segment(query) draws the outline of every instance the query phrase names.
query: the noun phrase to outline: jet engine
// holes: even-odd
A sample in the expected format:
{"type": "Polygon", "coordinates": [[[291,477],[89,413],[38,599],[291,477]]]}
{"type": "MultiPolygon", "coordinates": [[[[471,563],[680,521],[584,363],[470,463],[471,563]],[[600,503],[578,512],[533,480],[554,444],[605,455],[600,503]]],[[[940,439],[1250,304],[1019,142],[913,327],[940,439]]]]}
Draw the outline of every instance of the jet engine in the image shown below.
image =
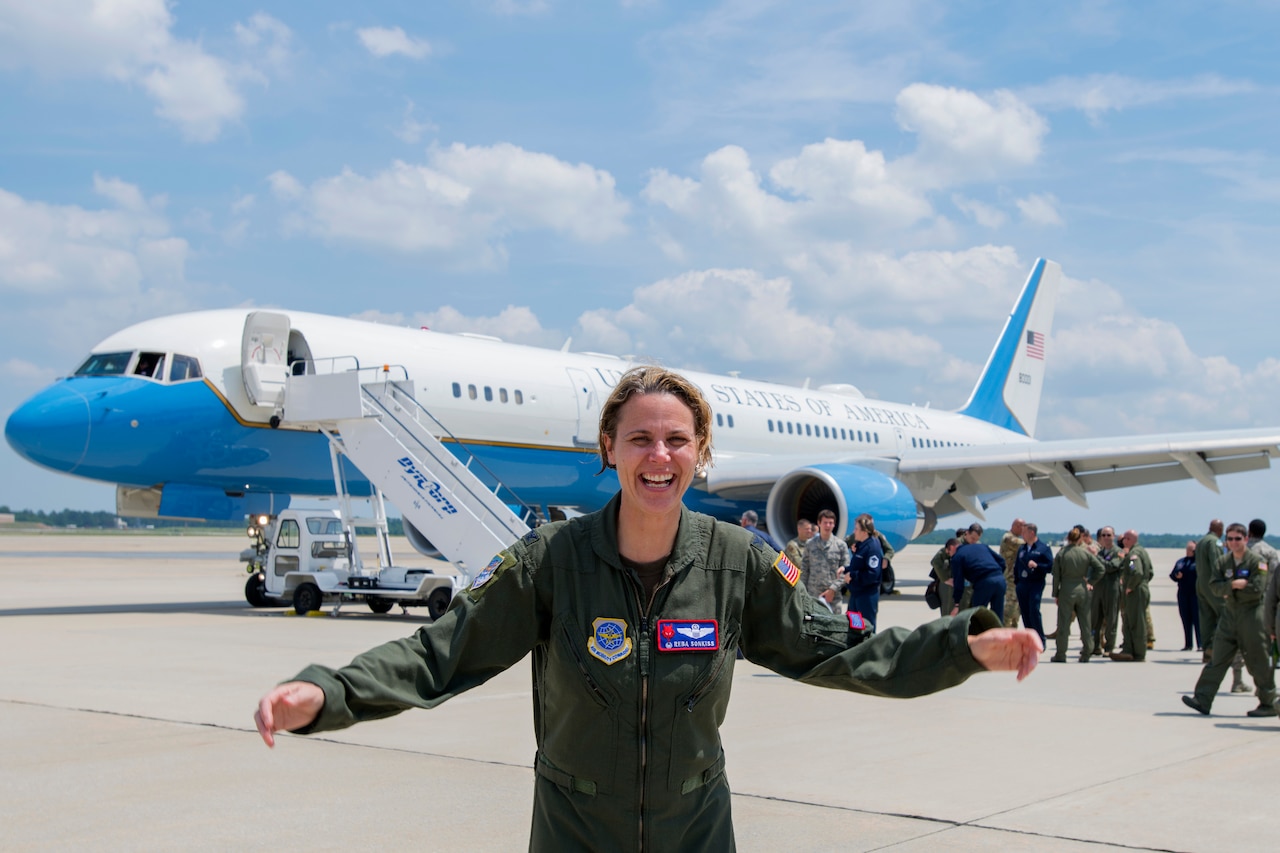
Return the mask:
{"type": "Polygon", "coordinates": [[[933,528],[937,517],[930,508],[920,505],[906,486],[895,478],[867,467],[847,464],[820,464],[794,470],[780,478],[772,488],[766,505],[768,528],[775,537],[784,542],[796,536],[796,520],[801,517],[816,521],[819,510],[831,508],[837,515],[837,535],[844,536],[851,532],[853,518],[864,512],[871,513],[876,527],[896,550],[933,528]]]}

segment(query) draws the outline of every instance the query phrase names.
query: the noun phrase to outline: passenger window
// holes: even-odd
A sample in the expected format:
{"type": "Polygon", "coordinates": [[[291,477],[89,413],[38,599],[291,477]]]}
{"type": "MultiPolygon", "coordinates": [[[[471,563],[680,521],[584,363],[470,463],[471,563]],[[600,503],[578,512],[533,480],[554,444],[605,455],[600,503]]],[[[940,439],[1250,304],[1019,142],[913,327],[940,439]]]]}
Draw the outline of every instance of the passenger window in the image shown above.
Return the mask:
{"type": "Polygon", "coordinates": [[[519,405],[523,404],[523,393],[519,390],[514,390],[514,399],[516,404],[519,405]]]}
{"type": "Polygon", "coordinates": [[[461,386],[457,381],[452,384],[452,393],[455,398],[461,398],[461,386]]]}
{"type": "Polygon", "coordinates": [[[489,402],[493,402],[493,392],[491,386],[484,386],[484,397],[485,401],[489,402]]]}
{"type": "Polygon", "coordinates": [[[298,548],[300,543],[300,529],[296,521],[292,519],[286,519],[281,524],[280,530],[278,534],[276,545],[281,548],[298,548]]]}
{"type": "Polygon", "coordinates": [[[727,417],[728,428],[734,428],[734,422],[733,417],[730,413],[727,417]]]}
{"type": "Polygon", "coordinates": [[[202,378],[202,372],[198,360],[189,356],[175,353],[170,370],[170,382],[178,382],[202,378]]]}
{"type": "Polygon", "coordinates": [[[508,401],[508,394],[507,389],[503,388],[499,388],[499,399],[501,403],[506,404],[508,401]]]}
{"type": "Polygon", "coordinates": [[[716,415],[716,426],[723,426],[723,418],[722,414],[718,413],[716,415]]]}
{"type": "Polygon", "coordinates": [[[476,386],[472,384],[468,384],[468,395],[470,400],[476,400],[478,396],[476,386]]]}

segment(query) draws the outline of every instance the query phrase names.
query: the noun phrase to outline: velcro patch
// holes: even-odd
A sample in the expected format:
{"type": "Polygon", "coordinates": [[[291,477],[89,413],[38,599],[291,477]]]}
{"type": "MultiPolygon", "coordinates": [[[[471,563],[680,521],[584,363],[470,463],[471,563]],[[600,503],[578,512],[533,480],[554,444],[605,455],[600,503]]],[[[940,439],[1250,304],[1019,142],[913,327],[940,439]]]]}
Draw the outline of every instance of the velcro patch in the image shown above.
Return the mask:
{"type": "Polygon", "coordinates": [[[847,614],[850,630],[863,631],[867,629],[867,623],[861,613],[854,611],[848,611],[847,614]]]}
{"type": "Polygon", "coordinates": [[[658,620],[656,625],[657,647],[659,652],[708,652],[720,650],[720,640],[717,620],[711,619],[704,620],[658,620]]]}
{"type": "Polygon", "coordinates": [[[593,623],[593,634],[588,640],[587,646],[589,653],[609,665],[613,664],[627,657],[632,652],[633,642],[628,635],[628,626],[624,619],[603,617],[595,619],[593,623]]]}
{"type": "Polygon", "coordinates": [[[773,566],[790,586],[794,587],[798,581],[800,576],[800,571],[790,559],[784,554],[780,553],[774,562],[773,566]]]}
{"type": "Polygon", "coordinates": [[[468,591],[473,594],[480,590],[501,572],[516,564],[516,559],[506,551],[495,556],[485,568],[473,580],[468,591]]]}

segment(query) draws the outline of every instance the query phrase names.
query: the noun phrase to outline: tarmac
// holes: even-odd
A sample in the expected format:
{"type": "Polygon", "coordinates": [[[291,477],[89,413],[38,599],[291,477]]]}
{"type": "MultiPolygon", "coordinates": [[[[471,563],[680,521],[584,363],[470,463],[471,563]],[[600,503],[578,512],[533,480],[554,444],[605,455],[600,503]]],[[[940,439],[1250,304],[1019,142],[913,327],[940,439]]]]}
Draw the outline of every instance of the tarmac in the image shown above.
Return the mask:
{"type": "MultiPolygon", "coordinates": [[[[279,609],[252,609],[243,600],[242,536],[0,534],[0,848],[7,850],[332,850],[343,849],[508,851],[526,849],[533,788],[531,696],[527,661],[439,708],[315,737],[281,736],[274,751],[264,747],[251,723],[258,696],[314,660],[335,665],[380,642],[412,632],[428,620],[419,610],[376,617],[361,605],[347,605],[339,618],[300,618],[279,609]]],[[[1259,851],[1276,849],[1280,720],[1247,718],[1256,697],[1222,693],[1207,719],[1182,706],[1200,671],[1200,653],[1185,651],[1169,571],[1180,552],[1157,550],[1151,604],[1158,642],[1145,663],[1077,662],[1078,637],[1066,665],[1048,659],[1022,684],[1010,674],[980,674],[957,688],[917,700],[886,700],[799,685],[741,660],[735,669],[733,699],[723,731],[740,850],[873,851],[1259,851]]],[[[933,617],[922,597],[932,546],[913,546],[895,558],[901,593],[881,600],[883,623],[913,626],[933,617]]],[[[1056,625],[1055,607],[1045,598],[1045,626],[1056,625]]]]}

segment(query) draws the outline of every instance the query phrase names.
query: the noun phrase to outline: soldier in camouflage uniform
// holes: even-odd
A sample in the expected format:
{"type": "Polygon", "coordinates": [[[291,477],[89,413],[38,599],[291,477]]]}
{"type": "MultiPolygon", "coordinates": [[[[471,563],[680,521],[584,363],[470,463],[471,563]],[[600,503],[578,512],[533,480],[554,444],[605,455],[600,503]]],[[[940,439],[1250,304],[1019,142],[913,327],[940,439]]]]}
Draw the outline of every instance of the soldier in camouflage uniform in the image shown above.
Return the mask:
{"type": "Polygon", "coordinates": [[[788,542],[784,549],[786,555],[796,567],[802,567],[803,563],[804,547],[807,542],[816,533],[816,528],[812,521],[802,518],[797,521],[797,536],[788,542]]]}
{"type": "Polygon", "coordinates": [[[1014,627],[1018,625],[1020,615],[1015,586],[1014,565],[1019,551],[1026,542],[1022,538],[1024,521],[1016,518],[1001,540],[999,552],[1005,563],[1006,595],[1004,609],[1004,627],[1014,627]]]}
{"type": "Polygon", "coordinates": [[[812,597],[822,600],[835,612],[839,612],[841,604],[841,574],[850,563],[851,553],[842,538],[833,535],[836,522],[835,514],[830,510],[822,510],[818,517],[819,534],[808,541],[805,546],[802,572],[806,588],[812,597]]]}

